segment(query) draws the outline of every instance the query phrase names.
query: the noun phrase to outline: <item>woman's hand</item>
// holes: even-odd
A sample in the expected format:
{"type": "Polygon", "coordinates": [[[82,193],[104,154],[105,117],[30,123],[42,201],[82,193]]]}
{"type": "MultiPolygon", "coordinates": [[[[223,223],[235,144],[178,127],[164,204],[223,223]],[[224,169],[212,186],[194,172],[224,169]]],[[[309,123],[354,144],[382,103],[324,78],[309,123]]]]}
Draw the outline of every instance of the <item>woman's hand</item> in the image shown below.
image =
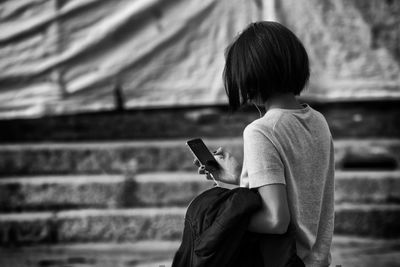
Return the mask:
{"type": "Polygon", "coordinates": [[[206,162],[205,166],[201,164],[196,158],[193,163],[199,167],[198,172],[200,174],[205,174],[208,179],[212,180],[211,174],[215,180],[230,184],[239,185],[239,178],[241,171],[241,166],[235,158],[230,153],[225,151],[220,147],[213,153],[214,157],[218,164],[216,167],[214,162],[206,162]]]}

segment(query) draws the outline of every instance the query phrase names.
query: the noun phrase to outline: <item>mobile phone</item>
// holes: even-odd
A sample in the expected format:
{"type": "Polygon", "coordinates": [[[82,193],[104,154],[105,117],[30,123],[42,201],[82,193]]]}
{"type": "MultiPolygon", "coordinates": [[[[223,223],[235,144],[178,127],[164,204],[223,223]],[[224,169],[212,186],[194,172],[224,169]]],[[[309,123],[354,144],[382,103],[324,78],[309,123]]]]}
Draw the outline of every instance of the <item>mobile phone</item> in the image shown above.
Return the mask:
{"type": "Polygon", "coordinates": [[[203,139],[198,138],[187,141],[187,143],[186,143],[192,152],[195,157],[199,160],[200,164],[204,165],[208,162],[209,163],[210,162],[215,163],[215,166],[219,166],[213,155],[209,150],[202,140],[203,139]]]}

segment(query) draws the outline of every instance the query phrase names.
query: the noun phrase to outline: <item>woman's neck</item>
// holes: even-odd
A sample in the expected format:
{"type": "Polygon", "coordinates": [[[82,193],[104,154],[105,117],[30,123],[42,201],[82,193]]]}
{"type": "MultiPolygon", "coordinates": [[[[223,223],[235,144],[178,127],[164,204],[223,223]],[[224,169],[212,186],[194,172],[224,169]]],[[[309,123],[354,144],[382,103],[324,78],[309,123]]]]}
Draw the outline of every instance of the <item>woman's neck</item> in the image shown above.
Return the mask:
{"type": "Polygon", "coordinates": [[[290,93],[286,93],[288,94],[284,94],[276,95],[272,97],[265,102],[265,107],[266,111],[276,108],[287,109],[300,109],[304,107],[299,103],[294,94],[290,93]]]}

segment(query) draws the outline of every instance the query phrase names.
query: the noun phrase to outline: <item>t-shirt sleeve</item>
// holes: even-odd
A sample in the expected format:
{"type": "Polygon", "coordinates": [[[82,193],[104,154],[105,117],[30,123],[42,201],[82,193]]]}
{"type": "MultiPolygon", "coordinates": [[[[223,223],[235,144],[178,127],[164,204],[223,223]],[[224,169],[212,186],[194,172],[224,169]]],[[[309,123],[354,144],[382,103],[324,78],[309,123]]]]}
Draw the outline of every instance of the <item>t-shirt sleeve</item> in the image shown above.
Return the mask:
{"type": "Polygon", "coordinates": [[[279,154],[277,150],[269,138],[260,130],[251,125],[245,128],[243,135],[244,141],[244,159],[246,163],[249,182],[249,188],[255,188],[271,184],[286,184],[284,173],[284,167],[279,154]]]}

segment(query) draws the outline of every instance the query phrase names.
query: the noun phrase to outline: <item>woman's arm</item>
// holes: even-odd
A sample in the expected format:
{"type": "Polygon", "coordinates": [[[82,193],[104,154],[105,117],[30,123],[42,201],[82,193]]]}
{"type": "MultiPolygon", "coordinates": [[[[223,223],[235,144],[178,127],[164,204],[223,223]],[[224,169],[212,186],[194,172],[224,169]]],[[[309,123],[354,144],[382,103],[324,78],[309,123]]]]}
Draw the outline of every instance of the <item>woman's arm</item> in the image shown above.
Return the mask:
{"type": "MultiPolygon", "coordinates": [[[[260,233],[281,234],[286,233],[290,220],[290,214],[288,206],[286,188],[285,184],[281,183],[284,179],[275,170],[273,173],[275,182],[276,181],[281,181],[278,183],[273,183],[257,187],[262,200],[262,208],[251,217],[248,228],[249,231],[260,233]]],[[[235,184],[239,184],[240,166],[233,156],[219,148],[215,153],[214,151],[215,158],[219,164],[219,168],[209,165],[201,166],[197,160],[193,161],[199,168],[199,173],[208,175],[207,171],[213,173],[216,179],[225,183],[235,184]]],[[[275,150],[268,148],[269,153],[256,153],[256,155],[271,155],[265,162],[270,162],[270,163],[278,161],[278,157],[273,157],[270,152],[275,150]]],[[[255,153],[262,146],[258,145],[252,149],[255,153]]],[[[255,162],[261,160],[258,158],[250,159],[255,162]]],[[[271,179],[272,173],[265,173],[271,179]]],[[[275,164],[275,168],[277,166],[281,167],[281,164],[275,164]]]]}
{"type": "Polygon", "coordinates": [[[287,230],[288,226],[290,222],[290,214],[287,201],[287,196],[286,189],[285,185],[281,184],[270,184],[258,188],[258,191],[262,199],[262,208],[251,217],[248,227],[248,230],[252,232],[262,233],[277,234],[284,234],[287,230]]]}

